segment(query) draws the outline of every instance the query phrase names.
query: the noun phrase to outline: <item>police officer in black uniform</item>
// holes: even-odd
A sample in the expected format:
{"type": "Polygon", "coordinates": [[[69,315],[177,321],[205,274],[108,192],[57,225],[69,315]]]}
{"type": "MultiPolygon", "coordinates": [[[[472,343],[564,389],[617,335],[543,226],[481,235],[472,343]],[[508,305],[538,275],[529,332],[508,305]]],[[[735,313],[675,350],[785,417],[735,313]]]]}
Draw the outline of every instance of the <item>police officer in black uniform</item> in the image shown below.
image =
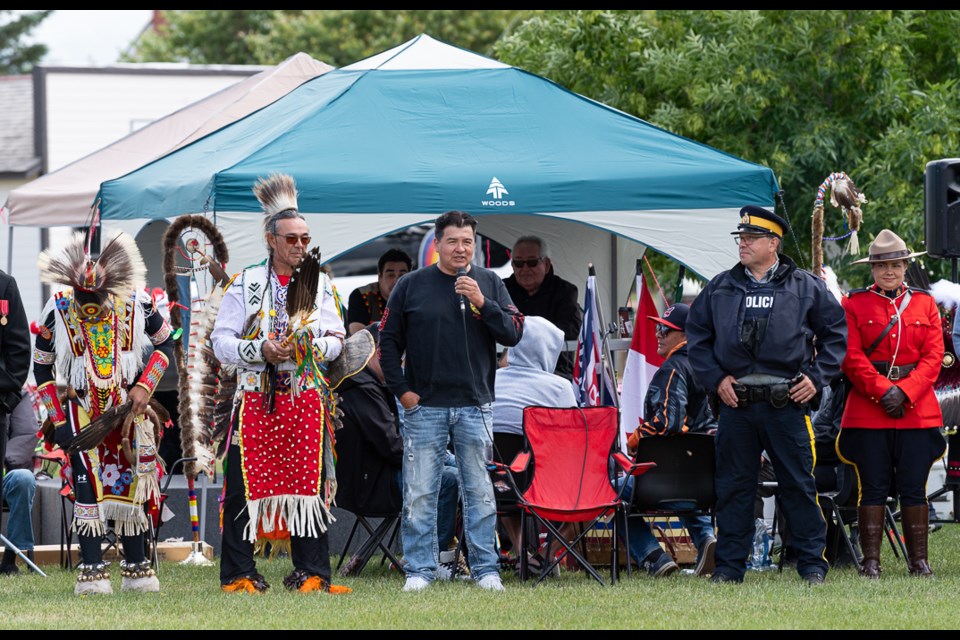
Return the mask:
{"type": "Polygon", "coordinates": [[[740,210],[741,220],[734,238],[739,247],[740,264],[714,277],[692,305],[686,327],[689,357],[697,381],[718,398],[716,493],[717,544],[714,582],[742,582],[754,532],[753,502],[756,491],[762,451],[766,450],[775,467],[779,484],[778,491],[796,553],[798,574],[809,584],[823,583],[829,566],[824,556],[826,525],[817,501],[814,474],[814,441],[809,419],[809,404],[819,399],[820,392],[839,374],[846,347],[846,324],[843,310],[822,280],[799,268],[789,257],[780,253],[788,222],[774,213],[758,206],[746,206],[740,210]]]}

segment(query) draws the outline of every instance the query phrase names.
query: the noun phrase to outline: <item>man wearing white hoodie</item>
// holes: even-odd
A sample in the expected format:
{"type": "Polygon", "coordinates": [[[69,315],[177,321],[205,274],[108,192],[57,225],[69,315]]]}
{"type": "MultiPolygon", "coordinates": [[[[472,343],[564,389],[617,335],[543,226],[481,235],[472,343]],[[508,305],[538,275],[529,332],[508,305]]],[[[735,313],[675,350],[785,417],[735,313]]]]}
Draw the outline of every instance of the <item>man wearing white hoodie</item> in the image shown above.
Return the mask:
{"type": "MultiPolygon", "coordinates": [[[[572,407],[577,405],[572,385],[568,379],[553,373],[564,344],[564,332],[544,317],[526,315],[523,335],[518,344],[504,353],[495,380],[495,400],[493,406],[493,438],[495,447],[494,458],[509,465],[524,443],[522,424],[523,410],[527,406],[572,407]]],[[[519,553],[520,521],[515,498],[504,480],[495,480],[494,488],[501,521],[509,536],[515,553],[519,553]]],[[[515,479],[522,492],[530,482],[526,476],[515,479]]]]}

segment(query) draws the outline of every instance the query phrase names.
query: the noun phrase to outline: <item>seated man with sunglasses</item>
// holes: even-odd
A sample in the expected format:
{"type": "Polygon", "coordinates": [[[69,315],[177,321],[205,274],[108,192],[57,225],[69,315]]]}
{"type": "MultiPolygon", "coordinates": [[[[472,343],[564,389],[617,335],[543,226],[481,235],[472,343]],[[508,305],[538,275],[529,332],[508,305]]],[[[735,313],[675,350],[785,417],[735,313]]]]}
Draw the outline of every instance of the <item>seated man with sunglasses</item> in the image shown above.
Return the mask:
{"type": "MultiPolygon", "coordinates": [[[[579,335],[583,314],[578,302],[578,287],[554,274],[548,247],[544,239],[528,234],[517,239],[511,252],[513,275],[504,280],[509,295],[520,312],[526,316],[540,316],[546,318],[563,331],[565,340],[576,340],[579,335]]],[[[562,351],[555,370],[556,374],[572,379],[573,361],[571,354],[562,351]]]]}
{"type": "MultiPolygon", "coordinates": [[[[628,439],[628,448],[633,456],[640,438],[691,432],[711,433],[716,430],[716,420],[710,408],[706,391],[696,382],[687,354],[687,343],[685,329],[689,306],[681,302],[667,307],[662,317],[648,316],[649,320],[656,323],[657,351],[664,361],[651,380],[644,401],[644,419],[628,439]]],[[[628,518],[630,554],[633,560],[653,577],[661,577],[677,572],[678,566],[669,554],[662,550],[648,523],[641,517],[628,518]]],[[[713,572],[716,540],[709,516],[680,516],[681,523],[687,530],[698,552],[695,568],[696,575],[707,575],[713,572]]],[[[626,476],[625,480],[630,486],[625,490],[624,499],[629,501],[631,497],[633,476],[626,476]]],[[[675,503],[667,508],[687,508],[685,504],[675,503]]]]}

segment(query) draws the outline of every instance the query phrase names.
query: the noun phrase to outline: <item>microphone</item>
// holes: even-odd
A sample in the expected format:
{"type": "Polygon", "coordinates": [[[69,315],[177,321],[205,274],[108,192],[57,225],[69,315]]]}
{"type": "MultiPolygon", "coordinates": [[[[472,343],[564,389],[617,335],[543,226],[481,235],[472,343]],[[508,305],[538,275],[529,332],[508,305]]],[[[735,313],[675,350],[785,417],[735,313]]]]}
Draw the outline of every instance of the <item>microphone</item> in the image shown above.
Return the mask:
{"type": "MultiPolygon", "coordinates": [[[[459,293],[459,301],[461,313],[465,311],[465,299],[463,295],[459,293]]],[[[468,271],[463,267],[459,267],[457,271],[457,277],[466,276],[468,271]]]]}

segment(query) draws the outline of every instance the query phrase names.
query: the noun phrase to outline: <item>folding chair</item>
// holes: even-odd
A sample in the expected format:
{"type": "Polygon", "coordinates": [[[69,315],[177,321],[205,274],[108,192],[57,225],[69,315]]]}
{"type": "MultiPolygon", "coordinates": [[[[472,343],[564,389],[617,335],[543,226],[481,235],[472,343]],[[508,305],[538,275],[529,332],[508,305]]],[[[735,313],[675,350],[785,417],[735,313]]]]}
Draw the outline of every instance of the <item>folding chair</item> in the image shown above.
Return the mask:
{"type": "Polygon", "coordinates": [[[381,560],[382,565],[388,557],[398,568],[400,564],[392,549],[399,531],[401,514],[397,512],[392,514],[364,514],[354,513],[355,520],[339,558],[336,569],[340,576],[358,576],[362,571],[378,548],[383,552],[381,560]],[[368,537],[353,555],[342,573],[340,568],[360,525],[367,531],[368,537]],[[366,518],[381,518],[379,524],[374,528],[366,518]],[[388,543],[383,541],[389,535],[388,543]]]}
{"type": "Polygon", "coordinates": [[[842,540],[858,572],[862,566],[862,554],[858,554],[857,550],[854,545],[848,527],[852,527],[857,517],[857,481],[854,469],[851,465],[841,463],[841,468],[838,469],[838,486],[835,490],[823,491],[818,491],[818,501],[826,517],[832,518],[832,527],[828,527],[827,552],[827,558],[836,558],[839,554],[839,545],[842,540]]]}
{"type": "Polygon", "coordinates": [[[69,465],[69,460],[63,450],[58,448],[48,453],[34,456],[38,459],[54,463],[59,469],[61,480],[61,488],[59,492],[61,501],[60,552],[60,564],[63,569],[73,570],[73,564],[71,552],[72,536],[70,515],[72,514],[72,504],[75,500],[72,483],[67,475],[63,473],[63,468],[69,465]]]}
{"type": "MultiPolygon", "coordinates": [[[[614,407],[559,408],[543,407],[526,407],[523,414],[523,425],[526,447],[509,466],[497,463],[497,469],[504,472],[518,495],[518,504],[521,509],[521,548],[528,548],[526,517],[533,517],[563,548],[563,552],[543,565],[535,587],[569,554],[600,584],[605,584],[604,579],[577,548],[586,535],[603,519],[618,512],[623,507],[622,492],[614,489],[613,476],[617,466],[632,475],[639,476],[655,465],[651,463],[634,463],[618,451],[619,429],[618,410],[614,407]],[[556,522],[572,522],[587,523],[573,541],[567,541],[559,532],[556,522]],[[532,469],[529,487],[522,493],[517,489],[513,474],[527,470],[528,466],[532,469]]],[[[618,573],[617,518],[613,518],[614,532],[611,548],[611,583],[616,583],[618,573]]],[[[520,555],[520,579],[526,581],[528,572],[526,553],[520,555]]]]}
{"type": "Polygon", "coordinates": [[[164,521],[163,516],[164,504],[168,496],[168,490],[175,473],[176,467],[198,459],[194,457],[182,457],[175,461],[168,470],[161,490],[159,499],[154,503],[148,503],[143,506],[147,512],[149,526],[145,537],[146,551],[146,556],[151,559],[155,571],[159,572],[158,546],[159,540],[159,531],[164,521]]]}
{"type": "MultiPolygon", "coordinates": [[[[653,462],[656,466],[634,482],[631,502],[628,506],[627,517],[642,516],[649,518],[708,516],[712,519],[715,502],[714,478],[715,474],[715,457],[714,436],[701,433],[683,433],[675,435],[646,437],[639,440],[635,459],[653,462]],[[686,503],[691,506],[684,508],[676,508],[672,503],[686,503]]],[[[676,559],[678,554],[667,537],[663,536],[669,552],[676,559]]],[[[625,531],[625,538],[629,546],[629,534],[625,531]]],[[[631,566],[628,562],[628,576],[631,566]]]]}
{"type": "MultiPolygon", "coordinates": [[[[862,556],[855,547],[849,530],[856,526],[858,504],[859,486],[854,465],[840,463],[838,471],[839,480],[837,488],[832,490],[818,490],[817,498],[825,517],[833,520],[832,534],[828,530],[827,549],[828,557],[836,558],[839,552],[839,546],[842,541],[858,571],[862,568],[862,556]]],[[[896,521],[896,514],[891,510],[892,498],[888,498],[884,516],[886,537],[896,558],[902,558],[909,564],[905,544],[896,521]]],[[[779,518],[779,503],[775,499],[774,524],[774,536],[779,518]]],[[[782,547],[777,568],[782,572],[785,554],[782,547]]]]}

